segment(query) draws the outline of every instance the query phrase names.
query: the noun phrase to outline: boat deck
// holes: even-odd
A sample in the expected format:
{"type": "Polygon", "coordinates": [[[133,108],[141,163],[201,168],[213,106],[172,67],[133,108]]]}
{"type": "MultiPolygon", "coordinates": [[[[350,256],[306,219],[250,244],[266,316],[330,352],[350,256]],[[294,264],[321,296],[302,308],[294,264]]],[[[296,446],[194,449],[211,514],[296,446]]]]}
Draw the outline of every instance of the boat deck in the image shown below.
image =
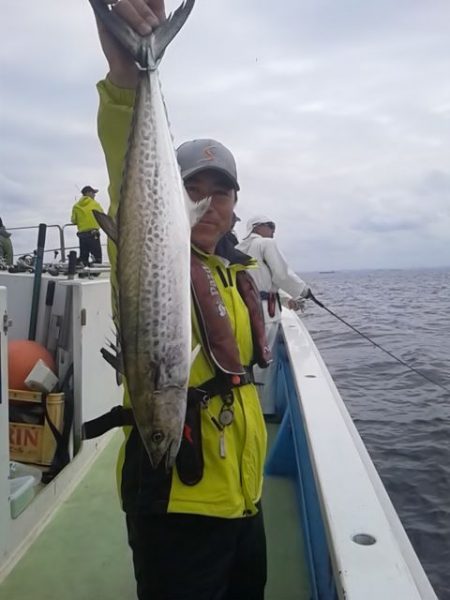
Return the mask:
{"type": "MultiPolygon", "coordinates": [[[[64,502],[48,525],[0,586],[0,600],[91,600],[136,599],[131,556],[126,540],[126,530],[115,487],[115,462],[122,435],[117,433],[100,456],[72,495],[64,502]]],[[[268,563],[269,575],[265,600],[301,600],[310,598],[308,573],[303,552],[303,545],[294,483],[288,479],[276,477],[266,477],[263,500],[268,549],[268,563]]],[[[268,424],[269,437],[273,438],[277,426],[268,424]]]]}

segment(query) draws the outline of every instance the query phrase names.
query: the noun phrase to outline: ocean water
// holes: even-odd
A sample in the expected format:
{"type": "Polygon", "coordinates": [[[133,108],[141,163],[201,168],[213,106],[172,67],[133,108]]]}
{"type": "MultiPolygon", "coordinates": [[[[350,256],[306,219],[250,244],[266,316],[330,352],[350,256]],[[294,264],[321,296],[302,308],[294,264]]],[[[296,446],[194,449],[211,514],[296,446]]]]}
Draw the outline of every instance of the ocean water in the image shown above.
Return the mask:
{"type": "MultiPolygon", "coordinates": [[[[440,600],[450,600],[450,394],[399,364],[313,303],[309,301],[304,320],[326,363],[379,473],[411,541],[440,600]]],[[[326,306],[370,337],[377,343],[450,389],[450,268],[443,269],[348,271],[300,274],[310,285],[314,294],[326,306]]]]}

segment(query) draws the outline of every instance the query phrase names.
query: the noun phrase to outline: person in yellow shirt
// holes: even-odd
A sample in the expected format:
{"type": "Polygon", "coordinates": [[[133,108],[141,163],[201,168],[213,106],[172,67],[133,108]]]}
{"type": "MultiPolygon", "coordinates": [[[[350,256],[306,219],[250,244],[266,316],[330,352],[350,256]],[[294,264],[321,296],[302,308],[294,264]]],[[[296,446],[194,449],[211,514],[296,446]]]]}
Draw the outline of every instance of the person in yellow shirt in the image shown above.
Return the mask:
{"type": "Polygon", "coordinates": [[[4,226],[1,217],[0,219],[0,258],[4,263],[4,264],[9,266],[13,265],[13,248],[11,240],[11,233],[8,232],[4,226]]]}
{"type": "MultiPolygon", "coordinates": [[[[192,230],[191,278],[193,283],[192,314],[193,347],[202,346],[191,367],[185,430],[175,467],[167,473],[162,463],[158,469],[152,469],[137,428],[130,424],[124,427],[125,440],[119,455],[117,469],[118,483],[132,553],[139,600],[263,600],[266,580],[266,540],[261,508],[261,499],[267,434],[257,392],[251,374],[252,364],[268,365],[270,361],[259,295],[246,269],[257,265],[251,258],[240,253],[236,260],[225,260],[216,254],[217,243],[231,227],[239,187],[235,161],[231,152],[219,142],[209,139],[187,141],[178,148],[177,156],[186,190],[192,201],[211,196],[211,206],[192,230]],[[239,363],[243,376],[232,375],[221,367],[229,360],[239,363]],[[223,355],[212,360],[211,349],[220,345],[223,355]]],[[[110,216],[115,217],[119,206],[123,164],[132,117],[137,77],[136,65],[100,24],[100,41],[110,68],[107,78],[98,84],[99,97],[98,130],[109,174],[110,216]]],[[[120,0],[111,9],[142,34],[147,33],[164,18],[164,0],[120,0]]],[[[113,299],[113,312],[117,312],[116,248],[109,242],[113,299]]],[[[125,391],[124,408],[131,405],[125,391]]]]}
{"type": "Polygon", "coordinates": [[[86,184],[81,191],[82,197],[75,203],[72,209],[71,222],[77,226],[77,235],[79,239],[80,255],[78,261],[87,266],[89,262],[90,255],[92,255],[94,263],[102,263],[102,252],[99,227],[98,223],[93,213],[94,210],[104,212],[102,207],[95,199],[98,190],[86,184]]]}

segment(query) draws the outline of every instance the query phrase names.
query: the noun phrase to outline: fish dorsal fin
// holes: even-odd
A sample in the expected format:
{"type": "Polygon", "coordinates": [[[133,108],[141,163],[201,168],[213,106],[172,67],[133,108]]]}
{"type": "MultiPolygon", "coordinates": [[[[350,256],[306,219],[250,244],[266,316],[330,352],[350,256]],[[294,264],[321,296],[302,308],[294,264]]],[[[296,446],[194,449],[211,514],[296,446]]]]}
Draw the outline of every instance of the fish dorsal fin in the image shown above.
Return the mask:
{"type": "Polygon", "coordinates": [[[160,60],[166,48],[181,29],[186,21],[195,3],[195,0],[185,0],[172,14],[168,16],[167,20],[161,23],[161,25],[157,27],[151,35],[151,45],[152,53],[155,63],[160,60]]]}
{"type": "Polygon", "coordinates": [[[96,210],[92,210],[93,213],[96,220],[101,228],[113,242],[117,245],[118,239],[117,222],[113,218],[106,214],[96,210]]]}
{"type": "Polygon", "coordinates": [[[101,348],[100,352],[105,360],[119,373],[123,376],[124,372],[123,359],[122,354],[115,354],[111,352],[105,348],[101,348]]]}

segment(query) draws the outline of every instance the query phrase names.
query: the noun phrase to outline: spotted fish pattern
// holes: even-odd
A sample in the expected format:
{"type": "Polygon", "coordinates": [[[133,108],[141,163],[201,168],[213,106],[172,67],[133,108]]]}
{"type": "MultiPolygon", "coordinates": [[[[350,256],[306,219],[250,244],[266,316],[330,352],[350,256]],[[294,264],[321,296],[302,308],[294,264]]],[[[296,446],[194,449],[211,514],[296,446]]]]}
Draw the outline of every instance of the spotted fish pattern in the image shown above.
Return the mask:
{"type": "Polygon", "coordinates": [[[163,461],[167,469],[173,465],[180,445],[184,423],[191,354],[190,282],[190,203],[180,175],[157,70],[158,61],[166,46],[182,26],[194,4],[194,0],[188,0],[163,24],[158,38],[152,35],[145,39],[129,29],[98,0],[90,0],[97,15],[124,46],[130,51],[141,66],[128,145],[124,167],[120,200],[116,222],[103,228],[113,230],[117,249],[117,263],[116,268],[120,341],[126,386],[138,429],[154,469],[163,461]]]}

